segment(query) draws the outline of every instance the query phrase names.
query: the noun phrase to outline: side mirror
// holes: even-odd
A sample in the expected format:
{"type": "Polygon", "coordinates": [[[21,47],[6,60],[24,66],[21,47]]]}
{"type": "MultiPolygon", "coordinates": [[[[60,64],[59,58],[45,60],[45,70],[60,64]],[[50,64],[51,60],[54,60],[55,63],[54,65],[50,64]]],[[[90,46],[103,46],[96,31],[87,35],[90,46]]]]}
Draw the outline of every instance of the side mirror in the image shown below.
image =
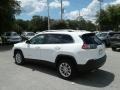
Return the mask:
{"type": "Polygon", "coordinates": [[[30,44],[30,41],[28,40],[25,42],[28,44],[30,44]]]}

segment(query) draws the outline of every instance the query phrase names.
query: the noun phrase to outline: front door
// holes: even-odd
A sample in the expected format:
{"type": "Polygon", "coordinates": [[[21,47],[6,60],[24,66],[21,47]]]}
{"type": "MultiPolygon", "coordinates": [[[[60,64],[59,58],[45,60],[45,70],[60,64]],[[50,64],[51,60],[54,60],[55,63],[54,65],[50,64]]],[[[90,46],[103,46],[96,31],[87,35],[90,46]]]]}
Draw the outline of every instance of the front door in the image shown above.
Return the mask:
{"type": "Polygon", "coordinates": [[[33,59],[39,59],[37,60],[41,59],[41,52],[40,48],[41,50],[41,45],[44,44],[45,36],[46,35],[38,35],[34,37],[30,40],[29,39],[29,43],[26,43],[26,48],[24,50],[26,54],[26,56],[25,54],[26,58],[33,59]]]}

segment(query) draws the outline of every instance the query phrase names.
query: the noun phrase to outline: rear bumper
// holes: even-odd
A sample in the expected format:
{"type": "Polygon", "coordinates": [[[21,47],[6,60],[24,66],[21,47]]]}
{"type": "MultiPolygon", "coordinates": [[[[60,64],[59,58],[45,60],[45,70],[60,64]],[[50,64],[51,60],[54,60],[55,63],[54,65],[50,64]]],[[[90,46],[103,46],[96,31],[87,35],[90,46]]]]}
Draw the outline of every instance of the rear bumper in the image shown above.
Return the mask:
{"type": "Polygon", "coordinates": [[[104,64],[106,61],[107,56],[106,55],[101,58],[94,60],[90,60],[84,65],[77,65],[78,70],[81,71],[91,70],[99,68],[104,65],[104,64]]]}

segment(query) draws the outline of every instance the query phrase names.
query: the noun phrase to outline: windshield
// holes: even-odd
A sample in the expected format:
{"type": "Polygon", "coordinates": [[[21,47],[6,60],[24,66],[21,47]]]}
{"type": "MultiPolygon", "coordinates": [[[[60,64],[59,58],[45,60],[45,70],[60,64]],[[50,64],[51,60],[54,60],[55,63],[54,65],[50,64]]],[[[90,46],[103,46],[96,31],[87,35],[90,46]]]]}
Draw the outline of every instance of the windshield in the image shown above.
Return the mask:
{"type": "Polygon", "coordinates": [[[12,36],[18,36],[18,34],[14,32],[13,34],[12,32],[12,36]]]}

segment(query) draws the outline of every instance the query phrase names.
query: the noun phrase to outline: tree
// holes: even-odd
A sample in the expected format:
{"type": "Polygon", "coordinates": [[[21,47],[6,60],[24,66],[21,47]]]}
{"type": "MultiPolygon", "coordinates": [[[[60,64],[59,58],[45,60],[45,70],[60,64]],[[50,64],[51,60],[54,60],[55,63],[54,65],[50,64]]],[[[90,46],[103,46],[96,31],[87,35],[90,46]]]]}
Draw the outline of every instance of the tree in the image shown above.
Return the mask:
{"type": "Polygon", "coordinates": [[[39,16],[33,16],[32,20],[30,22],[29,26],[29,30],[36,32],[36,31],[40,31],[47,30],[48,26],[48,21],[47,23],[48,18],[47,17],[39,16]]]}
{"type": "MultiPolygon", "coordinates": [[[[21,19],[16,20],[14,27],[16,31],[21,33],[23,31],[32,31],[34,32],[47,30],[48,28],[48,17],[43,16],[39,16],[35,15],[35,17],[34,15],[30,21],[21,20],[21,19]]],[[[60,21],[62,20],[57,20],[51,19],[50,21],[51,29],[72,29],[77,30],[75,29],[80,30],[87,30],[91,31],[95,30],[95,26],[92,22],[84,20],[85,19],[81,17],[79,20],[80,21],[74,20],[66,20],[60,21]]]]}
{"type": "Polygon", "coordinates": [[[13,28],[15,17],[15,15],[20,13],[20,5],[19,4],[21,3],[15,0],[0,0],[0,17],[1,21],[0,24],[0,28],[1,32],[6,31],[12,30],[13,28]]]}
{"type": "Polygon", "coordinates": [[[20,33],[23,31],[29,31],[29,25],[30,21],[27,20],[27,21],[20,19],[19,19],[15,21],[14,30],[20,33]]]}
{"type": "Polygon", "coordinates": [[[84,30],[93,31],[97,28],[95,26],[91,21],[87,21],[83,18],[81,16],[79,20],[67,20],[69,28],[71,29],[75,29],[76,31],[76,29],[80,30],[84,30]]]}
{"type": "Polygon", "coordinates": [[[67,29],[68,28],[67,25],[66,21],[62,21],[58,20],[59,21],[55,20],[57,21],[54,20],[52,24],[51,30],[52,29],[67,29]]]}
{"type": "Polygon", "coordinates": [[[96,29],[95,23],[94,25],[91,21],[87,21],[86,23],[86,27],[87,29],[85,30],[91,31],[95,31],[96,29]]]}
{"type": "Polygon", "coordinates": [[[120,20],[120,5],[111,5],[113,6],[108,6],[107,9],[103,10],[101,10],[101,14],[100,16],[98,12],[97,16],[97,20],[96,23],[100,23],[102,30],[110,30],[111,29],[117,31],[119,30],[120,20]]]}

